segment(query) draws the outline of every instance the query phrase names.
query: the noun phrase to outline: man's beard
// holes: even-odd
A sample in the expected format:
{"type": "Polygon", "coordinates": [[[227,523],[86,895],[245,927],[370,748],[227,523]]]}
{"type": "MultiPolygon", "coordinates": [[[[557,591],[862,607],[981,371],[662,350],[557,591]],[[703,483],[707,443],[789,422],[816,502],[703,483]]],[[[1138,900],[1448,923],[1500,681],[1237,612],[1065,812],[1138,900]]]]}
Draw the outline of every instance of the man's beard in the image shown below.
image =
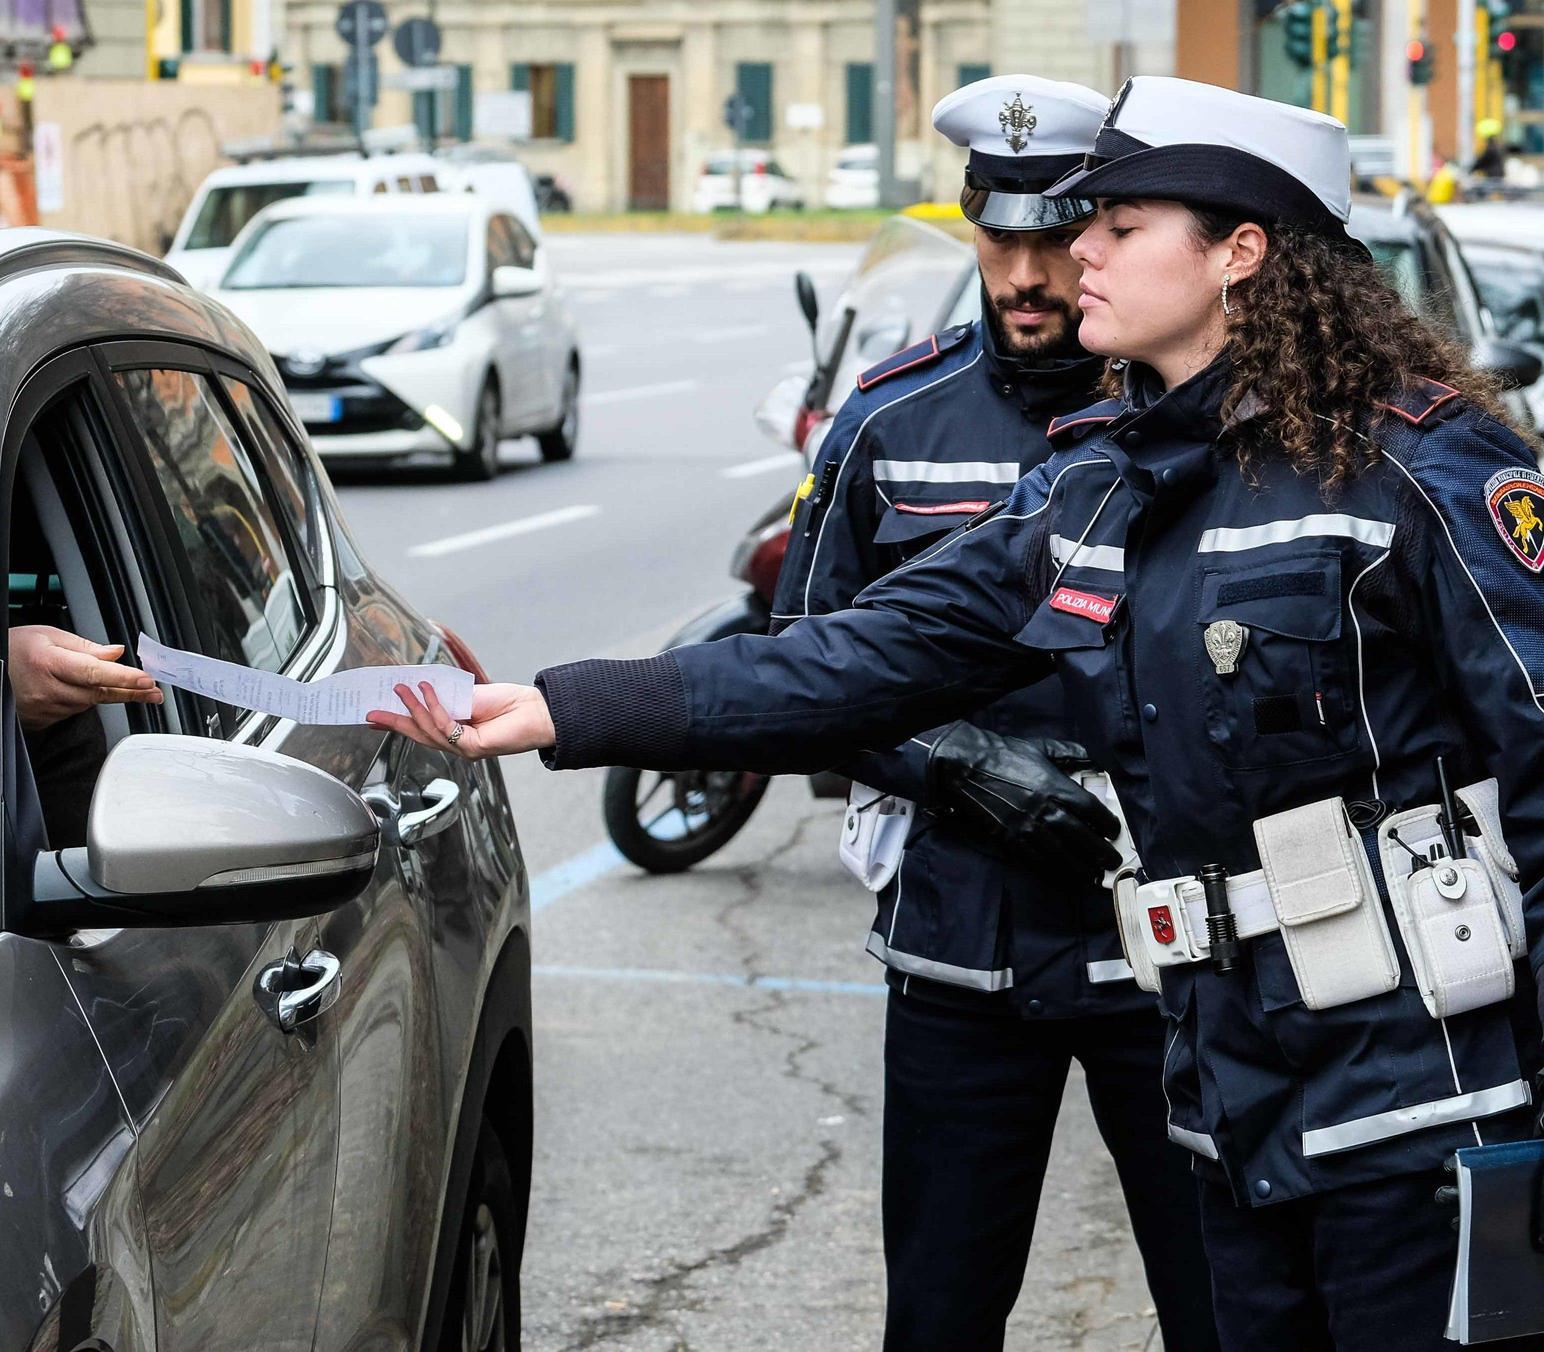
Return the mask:
{"type": "Polygon", "coordinates": [[[1087,355],[1078,342],[1078,331],[1081,315],[1072,305],[1051,296],[1044,287],[1035,288],[998,297],[989,297],[985,311],[1000,349],[1004,355],[1036,362],[1047,362],[1075,358],[1087,355]],[[1022,331],[1004,319],[1004,310],[1021,309],[1051,310],[1060,320],[1060,324],[1053,321],[1029,332],[1022,331]]]}

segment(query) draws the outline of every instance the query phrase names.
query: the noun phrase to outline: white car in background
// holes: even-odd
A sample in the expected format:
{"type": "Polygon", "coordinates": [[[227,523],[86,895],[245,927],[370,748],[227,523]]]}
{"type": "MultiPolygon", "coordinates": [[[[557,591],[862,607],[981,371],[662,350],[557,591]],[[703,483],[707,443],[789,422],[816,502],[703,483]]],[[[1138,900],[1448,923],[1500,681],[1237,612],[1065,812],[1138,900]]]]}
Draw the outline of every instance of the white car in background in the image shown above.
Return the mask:
{"type": "Polygon", "coordinates": [[[231,264],[213,295],[246,323],[273,355],[293,406],[323,458],[380,461],[427,457],[451,464],[462,478],[489,479],[499,471],[499,441],[510,436],[535,435],[544,461],[567,460],[574,453],[578,432],[580,362],[575,328],[554,282],[545,252],[511,210],[469,193],[422,196],[288,199],[262,211],[235,240],[231,264]]]}
{"type": "Polygon", "coordinates": [[[367,156],[346,153],[265,160],[227,166],[211,171],[195,193],[180,223],[165,259],[196,289],[207,290],[216,283],[229,263],[232,241],[259,211],[276,202],[299,196],[369,196],[374,194],[435,192],[439,188],[438,167],[433,157],[418,152],[367,156]]]}
{"type": "Polygon", "coordinates": [[[826,207],[834,209],[877,209],[880,203],[878,146],[870,144],[847,146],[839,155],[829,174],[825,196],[826,207]]]}
{"type": "MultiPolygon", "coordinates": [[[[801,210],[805,205],[804,192],[767,152],[742,149],[739,153],[740,167],[740,208],[748,213],[763,214],[775,208],[801,210]]],[[[704,164],[693,192],[693,211],[699,213],[733,209],[737,206],[735,192],[735,152],[728,151],[713,155],[704,164]]]]}

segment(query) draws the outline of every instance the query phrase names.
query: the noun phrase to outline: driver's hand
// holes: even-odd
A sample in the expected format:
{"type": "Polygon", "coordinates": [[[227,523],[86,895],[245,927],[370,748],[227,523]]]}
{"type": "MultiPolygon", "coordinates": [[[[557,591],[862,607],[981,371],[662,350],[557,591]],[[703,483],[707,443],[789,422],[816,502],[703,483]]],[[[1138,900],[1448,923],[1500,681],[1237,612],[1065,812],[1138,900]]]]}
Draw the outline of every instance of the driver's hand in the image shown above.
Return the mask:
{"type": "Polygon", "coordinates": [[[440,703],[431,684],[421,683],[417,692],[406,684],[394,687],[408,713],[402,714],[379,710],[367,714],[369,724],[400,733],[425,746],[453,752],[468,760],[549,748],[555,744],[555,731],[545,699],[537,688],[504,683],[474,685],[471,715],[462,724],[453,719],[440,703]],[[457,726],[462,732],[452,740],[457,726]]]}
{"type": "Polygon", "coordinates": [[[37,731],[100,704],[133,702],[159,704],[164,697],[151,676],[115,660],[125,653],[122,645],[99,644],[72,633],[48,625],[24,625],[9,629],[9,677],[23,731],[37,731]]]}

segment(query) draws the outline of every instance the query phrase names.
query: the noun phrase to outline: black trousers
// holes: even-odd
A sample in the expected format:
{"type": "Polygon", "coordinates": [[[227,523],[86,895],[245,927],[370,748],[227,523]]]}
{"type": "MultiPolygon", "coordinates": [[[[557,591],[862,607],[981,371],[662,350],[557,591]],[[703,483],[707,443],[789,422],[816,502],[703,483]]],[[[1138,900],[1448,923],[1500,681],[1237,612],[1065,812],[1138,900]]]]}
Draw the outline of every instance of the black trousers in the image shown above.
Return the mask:
{"type": "Polygon", "coordinates": [[[1160,1081],[1165,1025],[1157,1012],[1038,1022],[961,1011],[891,991],[887,1015],[883,1206],[888,1288],[885,1352],[985,1352],[1003,1347],[1005,1323],[1024,1280],[1051,1140],[1070,1063],[1076,1058],[1083,1068],[1097,1126],[1115,1161],[1168,1352],[1210,1352],[1218,1346],[1198,1214],[1198,1190],[1186,1152],[1166,1140],[1166,1105],[1160,1081]]]}
{"type": "MultiPolygon", "coordinates": [[[[1458,1240],[1450,1224],[1457,1207],[1442,1208],[1434,1200],[1435,1189],[1446,1180],[1440,1172],[1403,1175],[1259,1208],[1236,1207],[1227,1188],[1212,1182],[1202,1183],[1203,1232],[1216,1288],[1216,1315],[1223,1345],[1230,1352],[1438,1352],[1458,1346],[1443,1337],[1458,1240]]],[[[1485,1343],[1485,1348],[1537,1352],[1544,1339],[1530,1338],[1485,1343]]]]}

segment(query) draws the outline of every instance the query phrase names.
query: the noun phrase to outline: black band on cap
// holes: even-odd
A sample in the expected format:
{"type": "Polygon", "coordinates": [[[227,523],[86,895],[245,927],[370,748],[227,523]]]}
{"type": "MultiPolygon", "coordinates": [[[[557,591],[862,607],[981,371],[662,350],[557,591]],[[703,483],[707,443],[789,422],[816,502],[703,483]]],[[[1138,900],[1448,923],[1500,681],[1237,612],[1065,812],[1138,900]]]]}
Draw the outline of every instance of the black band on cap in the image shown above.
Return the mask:
{"type": "MultiPolygon", "coordinates": [[[[1302,225],[1343,237],[1345,225],[1310,188],[1282,168],[1238,148],[1197,143],[1146,148],[1112,157],[1093,167],[1065,176],[1045,194],[1053,199],[1061,197],[1168,200],[1232,210],[1252,219],[1302,225]]],[[[1106,138],[1120,133],[1100,132],[1095,154],[1111,144],[1106,138]]]]}
{"type": "Polygon", "coordinates": [[[1042,192],[1071,170],[1080,166],[1083,157],[1075,153],[1035,156],[998,156],[972,149],[969,155],[966,171],[966,181],[969,186],[1007,192],[1034,193],[1042,192]]]}

